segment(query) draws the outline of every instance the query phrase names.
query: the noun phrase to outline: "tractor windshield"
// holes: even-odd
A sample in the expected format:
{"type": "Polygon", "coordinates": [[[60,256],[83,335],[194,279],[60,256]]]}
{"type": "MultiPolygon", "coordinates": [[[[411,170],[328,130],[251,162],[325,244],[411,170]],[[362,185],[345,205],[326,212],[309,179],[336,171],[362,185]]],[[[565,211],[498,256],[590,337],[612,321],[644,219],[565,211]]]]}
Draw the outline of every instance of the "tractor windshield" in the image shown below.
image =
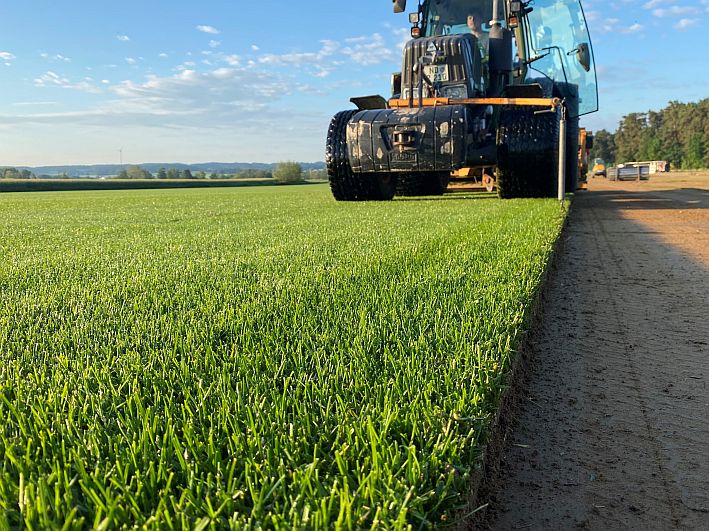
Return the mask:
{"type": "MultiPolygon", "coordinates": [[[[427,3],[427,9],[425,13],[425,33],[428,36],[474,33],[479,32],[488,33],[490,28],[489,23],[493,18],[492,0],[433,0],[427,3]]],[[[502,11],[496,18],[503,22],[504,18],[502,11]]],[[[499,2],[501,7],[505,2],[499,2]]]]}
{"type": "Polygon", "coordinates": [[[591,43],[584,14],[579,0],[535,0],[530,6],[534,8],[528,15],[526,33],[530,63],[529,77],[545,76],[559,82],[568,82],[578,86],[579,96],[579,115],[590,113],[598,110],[598,100],[595,67],[591,43]]]}

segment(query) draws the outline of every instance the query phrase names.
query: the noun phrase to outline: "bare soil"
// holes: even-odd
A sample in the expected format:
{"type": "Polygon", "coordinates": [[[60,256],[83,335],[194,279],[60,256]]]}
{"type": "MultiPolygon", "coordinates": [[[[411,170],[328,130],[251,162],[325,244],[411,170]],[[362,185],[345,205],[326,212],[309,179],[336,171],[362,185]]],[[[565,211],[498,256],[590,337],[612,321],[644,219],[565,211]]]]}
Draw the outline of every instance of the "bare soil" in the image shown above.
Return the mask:
{"type": "Polygon", "coordinates": [[[531,334],[524,357],[524,378],[517,377],[507,421],[511,426],[502,442],[499,469],[491,471],[477,504],[490,503],[476,526],[497,529],[709,529],[709,173],[656,175],[643,182],[609,182],[602,178],[589,179],[589,190],[577,195],[544,298],[541,323],[531,334]]]}

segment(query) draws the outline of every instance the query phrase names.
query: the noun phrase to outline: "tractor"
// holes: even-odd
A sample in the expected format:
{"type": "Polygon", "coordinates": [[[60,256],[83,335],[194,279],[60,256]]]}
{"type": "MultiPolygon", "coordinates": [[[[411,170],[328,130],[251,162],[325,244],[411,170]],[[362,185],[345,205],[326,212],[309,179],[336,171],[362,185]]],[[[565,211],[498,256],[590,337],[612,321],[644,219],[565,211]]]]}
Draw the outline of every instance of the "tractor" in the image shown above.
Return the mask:
{"type": "MultiPolygon", "coordinates": [[[[392,75],[392,93],[389,99],[379,96],[352,97],[350,101],[358,108],[337,113],[330,122],[326,143],[326,165],[331,191],[338,201],[390,200],[395,196],[443,195],[452,179],[468,176],[481,176],[490,190],[494,185],[500,198],[553,197],[561,190],[575,191],[578,173],[579,117],[598,110],[597,86],[592,46],[580,0],[420,0],[416,10],[409,14],[411,38],[404,47],[402,71],[392,75]]],[[[393,0],[394,12],[405,12],[407,0],[393,0]]]]}

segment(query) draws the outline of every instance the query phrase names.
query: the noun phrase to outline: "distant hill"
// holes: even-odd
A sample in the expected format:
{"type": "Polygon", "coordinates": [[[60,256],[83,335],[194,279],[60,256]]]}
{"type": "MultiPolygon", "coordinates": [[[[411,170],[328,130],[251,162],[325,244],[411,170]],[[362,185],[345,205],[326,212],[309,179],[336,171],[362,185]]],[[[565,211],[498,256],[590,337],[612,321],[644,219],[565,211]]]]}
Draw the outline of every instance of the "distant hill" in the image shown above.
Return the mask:
{"type": "MultiPolygon", "coordinates": [[[[231,163],[209,162],[196,164],[170,163],[149,163],[139,164],[140,167],[154,174],[162,168],[174,168],[181,171],[187,169],[193,172],[203,171],[207,173],[230,174],[249,169],[258,170],[273,170],[278,163],[247,163],[235,162],[231,163]]],[[[65,174],[71,177],[94,177],[115,176],[128,167],[128,164],[101,164],[99,165],[73,165],[26,167],[18,167],[19,170],[26,169],[38,176],[42,175],[55,176],[65,174]]],[[[301,163],[303,170],[321,170],[325,168],[325,162],[301,163]]]]}

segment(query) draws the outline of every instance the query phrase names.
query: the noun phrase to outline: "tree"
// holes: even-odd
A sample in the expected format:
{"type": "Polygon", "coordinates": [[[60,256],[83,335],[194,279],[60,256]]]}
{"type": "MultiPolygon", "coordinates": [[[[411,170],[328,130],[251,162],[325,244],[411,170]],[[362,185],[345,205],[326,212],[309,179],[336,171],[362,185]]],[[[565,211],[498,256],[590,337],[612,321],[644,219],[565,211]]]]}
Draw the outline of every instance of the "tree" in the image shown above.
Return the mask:
{"type": "Polygon", "coordinates": [[[644,113],[632,113],[622,118],[615,136],[617,162],[625,162],[633,160],[668,160],[673,167],[696,168],[706,166],[709,161],[707,150],[709,146],[709,98],[696,103],[683,103],[672,100],[663,110],[644,113]]]}
{"type": "Polygon", "coordinates": [[[327,173],[325,169],[310,169],[308,172],[308,179],[313,180],[326,181],[328,178],[327,173]]]}
{"type": "Polygon", "coordinates": [[[152,179],[153,175],[148,171],[144,169],[137,165],[130,165],[120,172],[118,176],[119,179],[130,179],[134,180],[141,179],[152,179]]]}
{"type": "Polygon", "coordinates": [[[180,178],[180,174],[177,169],[173,168],[169,168],[167,171],[167,179],[178,179],[180,178]]]}
{"type": "Polygon", "coordinates": [[[658,160],[663,158],[663,154],[662,143],[659,134],[663,126],[663,115],[661,110],[660,112],[648,111],[646,121],[646,126],[641,135],[640,144],[637,156],[639,160],[645,161],[650,160],[658,160]]]}
{"type": "Polygon", "coordinates": [[[0,177],[7,179],[18,179],[23,178],[21,174],[16,168],[12,168],[8,167],[9,168],[4,168],[0,169],[0,177]]]}
{"type": "Polygon", "coordinates": [[[270,171],[259,169],[244,169],[233,175],[233,178],[242,179],[269,179],[273,177],[270,171]]]}
{"type": "Polygon", "coordinates": [[[637,160],[644,161],[657,160],[662,159],[662,152],[663,152],[660,138],[649,129],[642,132],[640,144],[637,155],[637,160]]]}
{"type": "Polygon", "coordinates": [[[620,123],[617,131],[615,135],[616,145],[616,152],[617,162],[621,163],[638,160],[643,133],[646,126],[646,115],[643,113],[633,113],[624,116],[620,123]]]}
{"type": "Polygon", "coordinates": [[[209,175],[209,179],[217,179],[220,177],[214,172],[213,172],[209,175]]]}
{"type": "Polygon", "coordinates": [[[207,177],[206,172],[203,171],[199,171],[195,176],[195,178],[200,179],[206,179],[207,177]]]}
{"type": "Polygon", "coordinates": [[[189,169],[187,167],[182,173],[181,178],[184,179],[194,179],[194,177],[189,169]]]}
{"type": "Polygon", "coordinates": [[[600,158],[604,160],[608,164],[612,164],[615,160],[615,136],[604,129],[594,132],[593,149],[591,149],[590,154],[591,159],[600,158]]]}
{"type": "Polygon", "coordinates": [[[699,169],[703,167],[703,162],[705,151],[705,142],[702,135],[699,133],[695,133],[690,139],[685,150],[685,154],[682,163],[682,169],[699,169]]]}
{"type": "Polygon", "coordinates": [[[300,163],[289,161],[279,163],[273,172],[273,178],[280,183],[293,183],[302,182],[303,178],[303,172],[300,163]]]}
{"type": "Polygon", "coordinates": [[[166,168],[160,168],[157,174],[157,179],[167,179],[168,177],[167,173],[165,169],[166,168]]]}

